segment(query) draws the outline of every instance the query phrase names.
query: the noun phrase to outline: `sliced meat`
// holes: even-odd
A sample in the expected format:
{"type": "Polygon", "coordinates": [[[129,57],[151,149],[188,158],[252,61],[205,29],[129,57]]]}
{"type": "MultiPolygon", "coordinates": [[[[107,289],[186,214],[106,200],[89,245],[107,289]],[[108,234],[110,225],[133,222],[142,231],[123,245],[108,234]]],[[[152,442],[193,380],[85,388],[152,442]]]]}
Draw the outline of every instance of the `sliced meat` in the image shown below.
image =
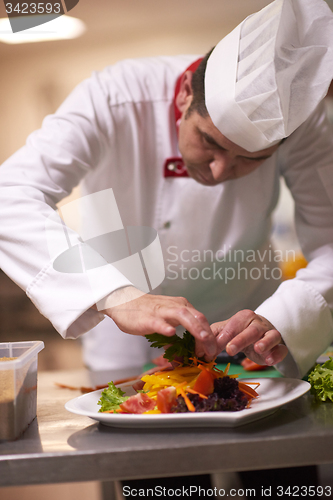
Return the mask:
{"type": "Polygon", "coordinates": [[[144,393],[139,393],[131,397],[120,405],[120,409],[128,413],[140,414],[146,411],[152,410],[155,408],[156,402],[144,393]]]}

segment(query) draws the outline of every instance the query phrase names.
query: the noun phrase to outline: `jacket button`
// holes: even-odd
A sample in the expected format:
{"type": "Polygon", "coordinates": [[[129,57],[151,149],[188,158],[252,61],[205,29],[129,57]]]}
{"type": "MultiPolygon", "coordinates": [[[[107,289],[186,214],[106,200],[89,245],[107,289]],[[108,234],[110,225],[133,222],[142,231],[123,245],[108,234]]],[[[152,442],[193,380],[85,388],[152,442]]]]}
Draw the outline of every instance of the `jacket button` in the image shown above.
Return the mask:
{"type": "Polygon", "coordinates": [[[171,225],[171,223],[172,222],[168,221],[164,223],[163,226],[164,229],[169,229],[171,225]]]}

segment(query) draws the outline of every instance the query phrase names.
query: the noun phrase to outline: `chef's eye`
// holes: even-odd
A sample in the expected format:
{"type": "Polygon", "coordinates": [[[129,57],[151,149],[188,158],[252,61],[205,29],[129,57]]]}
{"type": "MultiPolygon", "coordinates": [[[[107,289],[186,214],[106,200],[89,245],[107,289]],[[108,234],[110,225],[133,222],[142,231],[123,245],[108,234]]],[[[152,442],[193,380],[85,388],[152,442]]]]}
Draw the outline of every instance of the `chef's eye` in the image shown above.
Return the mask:
{"type": "Polygon", "coordinates": [[[266,159],[260,158],[249,158],[243,157],[242,160],[244,164],[253,165],[257,163],[260,163],[264,161],[266,159]]]}
{"type": "Polygon", "coordinates": [[[202,138],[203,142],[205,145],[210,147],[214,146],[214,143],[207,138],[203,136],[202,138]]]}
{"type": "Polygon", "coordinates": [[[224,150],[224,148],[223,148],[216,143],[214,139],[209,136],[205,134],[201,134],[201,135],[203,142],[211,148],[218,148],[216,149],[224,150]]]}

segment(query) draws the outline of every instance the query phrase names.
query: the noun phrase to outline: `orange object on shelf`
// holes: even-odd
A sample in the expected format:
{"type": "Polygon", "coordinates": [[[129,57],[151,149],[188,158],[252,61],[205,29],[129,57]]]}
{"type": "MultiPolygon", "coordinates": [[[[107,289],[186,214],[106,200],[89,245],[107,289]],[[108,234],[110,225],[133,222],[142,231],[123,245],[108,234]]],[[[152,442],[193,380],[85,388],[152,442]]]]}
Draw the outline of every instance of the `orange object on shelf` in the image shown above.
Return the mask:
{"type": "Polygon", "coordinates": [[[298,252],[294,257],[293,259],[290,259],[281,263],[282,276],[283,280],[291,279],[295,277],[298,270],[307,266],[307,262],[305,258],[302,253],[298,252]]]}

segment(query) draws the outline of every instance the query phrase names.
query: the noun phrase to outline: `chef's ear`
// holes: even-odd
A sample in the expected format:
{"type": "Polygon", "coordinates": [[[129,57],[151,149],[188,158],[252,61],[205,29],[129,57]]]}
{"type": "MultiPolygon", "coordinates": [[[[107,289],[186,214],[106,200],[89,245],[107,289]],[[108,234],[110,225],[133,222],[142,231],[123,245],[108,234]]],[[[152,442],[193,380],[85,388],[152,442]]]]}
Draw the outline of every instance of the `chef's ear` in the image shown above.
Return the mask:
{"type": "Polygon", "coordinates": [[[180,112],[183,114],[187,109],[190,105],[193,97],[192,84],[192,80],[193,72],[188,70],[183,75],[181,79],[180,85],[180,89],[176,98],[176,104],[180,112]]]}

